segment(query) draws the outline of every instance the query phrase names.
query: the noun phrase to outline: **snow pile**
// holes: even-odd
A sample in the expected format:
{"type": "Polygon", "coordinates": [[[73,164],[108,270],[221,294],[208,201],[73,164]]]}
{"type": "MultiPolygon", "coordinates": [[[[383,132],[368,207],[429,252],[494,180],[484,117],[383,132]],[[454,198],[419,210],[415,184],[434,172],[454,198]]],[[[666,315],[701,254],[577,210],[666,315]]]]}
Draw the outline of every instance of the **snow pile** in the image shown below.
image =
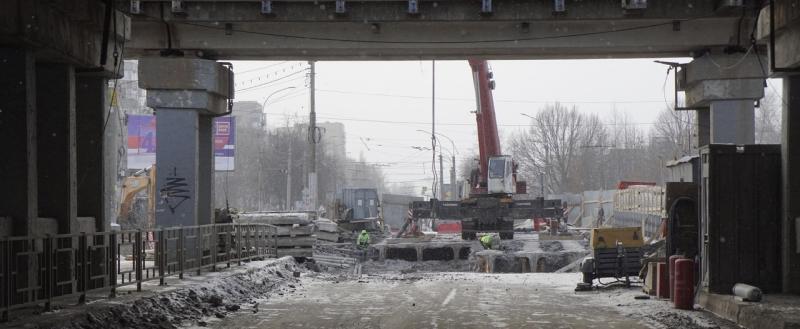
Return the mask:
{"type": "Polygon", "coordinates": [[[245,307],[250,307],[257,311],[256,299],[268,297],[272,294],[282,295],[287,291],[293,291],[298,279],[294,276],[306,271],[289,256],[276,260],[252,262],[248,265],[249,269],[243,272],[209,279],[197,284],[122,303],[114,299],[104,302],[98,302],[85,310],[84,316],[77,316],[69,321],[60,321],[46,327],[53,328],[175,328],[190,325],[205,326],[209,318],[224,318],[230,313],[245,307]]]}

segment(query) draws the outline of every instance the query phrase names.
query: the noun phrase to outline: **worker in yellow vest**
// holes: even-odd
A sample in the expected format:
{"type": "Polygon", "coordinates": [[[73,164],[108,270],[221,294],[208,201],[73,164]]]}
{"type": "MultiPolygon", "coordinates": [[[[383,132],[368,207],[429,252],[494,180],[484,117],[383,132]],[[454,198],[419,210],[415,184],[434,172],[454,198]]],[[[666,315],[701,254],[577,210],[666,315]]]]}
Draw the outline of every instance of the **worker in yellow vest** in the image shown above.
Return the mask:
{"type": "Polygon", "coordinates": [[[492,237],[490,234],[485,234],[480,238],[480,242],[482,246],[486,249],[492,249],[493,238],[492,237]]]}
{"type": "Polygon", "coordinates": [[[362,230],[359,236],[358,235],[357,244],[359,249],[367,249],[369,245],[370,236],[366,230],[362,230]]]}

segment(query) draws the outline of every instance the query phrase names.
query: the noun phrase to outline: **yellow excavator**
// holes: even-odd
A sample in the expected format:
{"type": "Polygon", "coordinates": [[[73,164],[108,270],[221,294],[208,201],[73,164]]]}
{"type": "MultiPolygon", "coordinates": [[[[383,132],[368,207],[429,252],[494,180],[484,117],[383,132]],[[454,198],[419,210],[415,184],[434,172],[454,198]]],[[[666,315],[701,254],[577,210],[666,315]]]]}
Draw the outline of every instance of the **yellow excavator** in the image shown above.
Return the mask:
{"type": "Polygon", "coordinates": [[[123,180],[122,193],[118,222],[124,229],[148,229],[154,227],[155,219],[156,181],[156,169],[154,165],[150,167],[143,169],[127,177],[123,180]],[[147,198],[146,222],[142,223],[134,219],[130,218],[133,205],[137,195],[142,191],[146,191],[147,198]]]}

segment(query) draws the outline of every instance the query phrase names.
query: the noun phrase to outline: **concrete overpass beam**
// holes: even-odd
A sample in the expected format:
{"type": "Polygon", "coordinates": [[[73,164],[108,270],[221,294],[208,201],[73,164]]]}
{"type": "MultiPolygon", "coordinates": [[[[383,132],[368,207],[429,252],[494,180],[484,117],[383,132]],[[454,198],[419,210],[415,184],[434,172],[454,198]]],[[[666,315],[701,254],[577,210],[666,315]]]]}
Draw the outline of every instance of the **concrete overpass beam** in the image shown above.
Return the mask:
{"type": "Polygon", "coordinates": [[[6,216],[9,223],[0,227],[7,227],[5,232],[0,231],[0,235],[24,236],[29,234],[38,215],[37,192],[37,176],[36,73],[35,60],[31,51],[19,48],[0,48],[0,110],[0,142],[4,151],[4,160],[0,162],[0,182],[4,183],[0,191],[0,220],[6,216]]]}
{"type": "Polygon", "coordinates": [[[163,227],[211,224],[213,213],[213,130],[212,117],[228,112],[227,99],[233,97],[232,84],[232,72],[228,67],[214,61],[189,58],[145,58],[139,62],[139,87],[147,89],[147,104],[156,110],[157,122],[157,181],[156,226],[163,227]]]}
{"type": "MultiPolygon", "coordinates": [[[[38,162],[38,191],[39,217],[56,218],[59,234],[76,233],[77,226],[76,125],[75,70],[72,65],[44,63],[36,65],[36,98],[38,113],[37,130],[38,158],[42,160],[38,162]]],[[[33,233],[41,233],[40,228],[36,227],[33,233]]]]}
{"type": "Polygon", "coordinates": [[[754,131],[754,101],[763,97],[763,79],[766,60],[752,50],[746,54],[716,55],[706,54],[685,65],[679,73],[679,88],[686,92],[686,107],[706,109],[698,112],[698,120],[701,124],[698,134],[698,146],[715,143],[753,144],[755,140],[754,131]],[[701,125],[707,120],[708,126],[701,125]]]}

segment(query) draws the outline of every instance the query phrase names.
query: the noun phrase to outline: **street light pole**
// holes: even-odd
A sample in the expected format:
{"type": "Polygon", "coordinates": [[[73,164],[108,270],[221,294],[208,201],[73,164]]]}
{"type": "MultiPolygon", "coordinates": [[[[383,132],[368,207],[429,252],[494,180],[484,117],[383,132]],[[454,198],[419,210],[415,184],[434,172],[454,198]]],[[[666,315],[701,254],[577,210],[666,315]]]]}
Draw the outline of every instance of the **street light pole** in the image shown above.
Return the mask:
{"type": "MultiPolygon", "coordinates": [[[[432,128],[431,132],[432,152],[432,163],[434,175],[435,176],[436,147],[435,128],[435,60],[432,60],[432,93],[431,102],[432,120],[431,124],[432,128]]],[[[435,179],[433,183],[432,192],[433,198],[436,198],[436,184],[435,179]]],[[[441,180],[441,176],[439,179],[441,180]]],[[[441,190],[439,193],[441,194],[441,190]]]]}

